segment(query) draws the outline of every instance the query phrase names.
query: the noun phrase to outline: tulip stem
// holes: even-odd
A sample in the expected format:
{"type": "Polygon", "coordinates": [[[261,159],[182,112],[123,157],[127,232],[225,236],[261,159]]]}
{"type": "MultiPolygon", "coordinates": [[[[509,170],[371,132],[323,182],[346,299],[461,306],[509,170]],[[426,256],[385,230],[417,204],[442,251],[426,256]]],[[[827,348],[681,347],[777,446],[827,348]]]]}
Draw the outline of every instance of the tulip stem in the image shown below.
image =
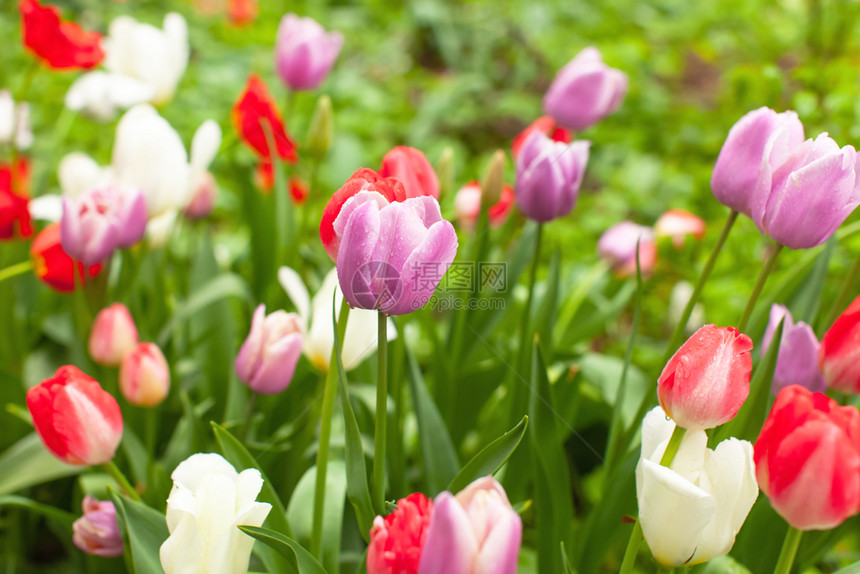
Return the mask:
{"type": "Polygon", "coordinates": [[[789,526],[784,541],[777,564],[774,570],[774,574],[788,574],[792,567],[801,539],[803,532],[793,527],[789,526]]]}
{"type": "Polygon", "coordinates": [[[130,498],[138,502],[142,500],[140,496],[122,472],[113,461],[100,465],[118,484],[123,492],[130,498]]]}
{"type": "Polygon", "coordinates": [[[738,332],[743,332],[746,328],[756,303],[770,274],[775,266],[776,260],[783,247],[781,244],[777,244],[776,247],[765,262],[764,266],[760,274],[737,326],[738,332]]]}
{"type": "Polygon", "coordinates": [[[0,271],[0,282],[5,280],[25,273],[33,269],[34,265],[32,261],[28,260],[6,267],[0,271]]]}
{"type": "Polygon", "coordinates": [[[663,455],[660,461],[660,465],[667,467],[670,467],[685,435],[687,429],[676,425],[671,436],[663,455]]]}
{"type": "Polygon", "coordinates": [[[705,284],[713,270],[717,259],[740,212],[732,210],[728,217],[716,244],[715,244],[707,261],[699,276],[692,293],[678,323],[674,329],[661,364],[665,364],[671,357],[681,342],[688,322],[705,284]]]}
{"type": "Polygon", "coordinates": [[[385,495],[385,462],[387,411],[387,323],[387,317],[384,312],[378,311],[378,345],[377,356],[378,360],[376,414],[376,419],[375,423],[372,494],[372,500],[378,514],[384,514],[385,495]]]}

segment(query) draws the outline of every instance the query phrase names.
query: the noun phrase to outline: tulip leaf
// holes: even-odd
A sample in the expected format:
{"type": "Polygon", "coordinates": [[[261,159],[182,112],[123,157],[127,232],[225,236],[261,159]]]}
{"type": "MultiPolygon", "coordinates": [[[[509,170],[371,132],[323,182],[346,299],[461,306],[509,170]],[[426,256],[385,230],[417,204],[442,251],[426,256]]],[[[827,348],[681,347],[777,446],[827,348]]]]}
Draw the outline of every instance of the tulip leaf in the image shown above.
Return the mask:
{"type": "Polygon", "coordinates": [[[326,574],[326,570],[322,566],[315,558],[296,541],[280,533],[265,528],[250,526],[239,526],[240,530],[269,546],[277,551],[288,559],[297,567],[299,574],[326,574]]]}
{"type": "MultiPolygon", "coordinates": [[[[321,561],[330,572],[336,571],[339,559],[343,526],[343,518],[346,502],[347,477],[345,463],[341,460],[330,457],[327,468],[323,504],[323,518],[321,542],[322,548],[321,561]]],[[[309,545],[312,536],[317,470],[315,465],[307,470],[293,490],[287,510],[289,520],[293,528],[294,536],[288,537],[309,545]]]]}
{"type": "Polygon", "coordinates": [[[846,567],[834,572],[833,574],[860,574],[860,561],[859,561],[846,567]]]}
{"type": "Polygon", "coordinates": [[[125,531],[126,557],[126,562],[132,567],[135,574],[163,574],[159,553],[160,548],[169,535],[165,515],[158,511],[142,503],[134,501],[110,489],[109,494],[116,508],[118,525],[125,531]]]}
{"type": "Polygon", "coordinates": [[[4,496],[0,496],[0,507],[16,507],[26,509],[58,522],[65,528],[70,530],[73,522],[77,519],[77,515],[71,513],[52,506],[40,503],[24,497],[13,495],[8,495],[4,496]]]}
{"type": "Polygon", "coordinates": [[[24,437],[3,453],[0,457],[0,495],[9,494],[28,487],[82,472],[87,467],[67,464],[59,460],[46,449],[36,432],[24,437]]]}
{"type": "Polygon", "coordinates": [[[836,238],[832,237],[826,243],[824,248],[816,258],[814,267],[804,279],[802,285],[791,301],[789,306],[796,321],[802,321],[814,326],[821,302],[821,297],[827,277],[830,259],[835,246],[837,242],[836,238]]]}
{"type": "Polygon", "coordinates": [[[528,427],[528,416],[524,416],[516,426],[485,447],[468,462],[463,467],[449,484],[447,490],[455,493],[460,491],[477,478],[495,473],[503,466],[520,443],[528,427]]]}

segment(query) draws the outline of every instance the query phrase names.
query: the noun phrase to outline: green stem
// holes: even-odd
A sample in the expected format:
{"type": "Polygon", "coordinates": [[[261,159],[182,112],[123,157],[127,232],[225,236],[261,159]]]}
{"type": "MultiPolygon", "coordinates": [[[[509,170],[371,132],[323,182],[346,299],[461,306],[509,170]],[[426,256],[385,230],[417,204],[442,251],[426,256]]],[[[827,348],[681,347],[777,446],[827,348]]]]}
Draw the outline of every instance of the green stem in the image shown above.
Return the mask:
{"type": "Polygon", "coordinates": [[[378,315],[378,348],[377,352],[378,364],[378,373],[376,411],[376,418],[374,440],[372,499],[376,511],[380,514],[384,514],[385,492],[385,465],[388,385],[387,380],[387,315],[379,310],[378,315]]]}
{"type": "Polygon", "coordinates": [[[118,484],[124,493],[133,500],[140,502],[141,498],[137,492],[125,476],[113,461],[101,465],[101,468],[107,472],[118,484]]]}
{"type": "Polygon", "coordinates": [[[252,390],[246,406],[245,414],[243,418],[242,435],[242,441],[245,442],[249,435],[254,408],[258,393],[252,390]]]}
{"type": "Polygon", "coordinates": [[[764,265],[737,326],[738,331],[743,332],[746,328],[751,315],[756,303],[767,280],[775,265],[776,259],[781,252],[783,247],[781,244],[777,244],[775,248],[766,261],[764,265]]]}
{"type": "Polygon", "coordinates": [[[803,532],[793,527],[789,526],[784,541],[777,564],[774,570],[774,574],[788,574],[791,570],[801,539],[803,532]]]}
{"type": "Polygon", "coordinates": [[[30,259],[10,266],[0,270],[0,282],[5,280],[25,273],[33,269],[34,265],[30,259]]]}
{"type": "Polygon", "coordinates": [[[685,428],[676,425],[675,427],[660,462],[661,466],[669,467],[674,459],[684,437],[686,432],[685,428]]]}
{"type": "Polygon", "coordinates": [[[825,330],[830,327],[843,309],[845,308],[845,304],[849,296],[854,290],[854,286],[856,282],[857,278],[860,273],[860,254],[859,252],[850,270],[843,283],[839,293],[827,316],[827,322],[822,326],[825,330]]]}
{"type": "Polygon", "coordinates": [[[673,332],[665,354],[661,364],[666,364],[680,344],[684,334],[686,326],[703,289],[705,284],[713,270],[718,256],[723,247],[734,224],[740,212],[732,210],[728,217],[716,244],[715,244],[707,261],[698,278],[693,291],[680,319],[673,332]]]}
{"type": "MultiPolygon", "coordinates": [[[[320,435],[316,463],[317,472],[316,474],[311,541],[311,552],[315,557],[323,558],[321,552],[327,467],[331,436],[331,428],[337,390],[338,376],[337,357],[333,348],[330,359],[329,368],[325,381],[322,409],[320,435]]],[[[349,304],[343,299],[337,322],[338,341],[343,341],[349,314],[349,304]]]]}

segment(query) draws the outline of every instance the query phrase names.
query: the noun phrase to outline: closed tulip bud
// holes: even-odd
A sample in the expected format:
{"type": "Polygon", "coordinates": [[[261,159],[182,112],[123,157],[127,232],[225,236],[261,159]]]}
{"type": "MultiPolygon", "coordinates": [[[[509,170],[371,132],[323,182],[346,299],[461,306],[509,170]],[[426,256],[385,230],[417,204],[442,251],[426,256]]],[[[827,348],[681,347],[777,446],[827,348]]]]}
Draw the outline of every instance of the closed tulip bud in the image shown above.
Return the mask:
{"type": "Polygon", "coordinates": [[[383,157],[379,175],[384,178],[394,178],[401,182],[405,188],[407,197],[429,196],[438,199],[440,194],[440,186],[438,178],[432,166],[420,150],[406,146],[396,146],[383,157]]]}
{"type": "Polygon", "coordinates": [[[433,502],[420,493],[414,493],[397,501],[397,508],[386,517],[378,516],[374,519],[370,534],[370,540],[367,552],[367,574],[417,574],[419,570],[419,563],[433,512],[433,502]]]}
{"type": "Polygon", "coordinates": [[[109,501],[100,501],[88,494],[84,499],[82,504],[83,516],[75,521],[72,526],[74,543],[79,549],[88,554],[103,557],[118,557],[124,553],[123,539],[117,523],[116,510],[113,503],[109,501]]]}
{"type": "Polygon", "coordinates": [[[39,279],[60,293],[70,293],[90,279],[98,275],[102,268],[101,264],[85,266],[82,262],[75,262],[63,249],[61,242],[61,234],[60,223],[52,223],[38,234],[31,245],[30,252],[34,265],[35,274],[39,279]]]}
{"type": "Polygon", "coordinates": [[[115,399],[107,392],[102,389],[99,383],[73,366],[67,365],[59,368],[54,376],[31,388],[27,393],[27,403],[36,431],[49,451],[62,461],[77,465],[96,465],[110,462],[122,437],[123,423],[121,412],[115,399]]]}
{"type": "Polygon", "coordinates": [[[271,504],[255,502],[264,482],[259,470],[250,468],[238,473],[232,465],[220,455],[211,453],[197,453],[182,461],[172,473],[173,487],[167,500],[166,519],[169,535],[160,548],[159,557],[165,574],[195,573],[218,574],[234,574],[247,572],[254,539],[237,529],[238,525],[261,526],[271,510],[271,504]]]}
{"type": "Polygon", "coordinates": [[[318,98],[314,112],[311,119],[307,134],[307,148],[311,155],[320,158],[324,157],[329,149],[333,138],[334,127],[332,105],[331,98],[327,95],[323,95],[318,98]]]}
{"type": "Polygon", "coordinates": [[[298,315],[279,310],[267,315],[265,304],[260,304],[253,314],[251,329],[235,360],[235,370],[239,379],[254,391],[263,394],[276,394],[282,392],[291,382],[299,358],[301,354],[304,335],[303,322],[298,315]]]}
{"type": "Polygon", "coordinates": [[[588,159],[590,142],[586,141],[579,141],[569,144],[554,141],[535,129],[528,137],[523,144],[516,162],[516,179],[515,192],[518,209],[528,218],[543,223],[567,215],[573,208],[577,199],[588,159]]]}
{"type": "Polygon", "coordinates": [[[670,237],[675,248],[679,249],[683,247],[687,236],[692,236],[696,239],[700,240],[704,237],[706,229],[706,224],[701,218],[685,210],[679,209],[671,209],[660,216],[654,226],[654,232],[657,238],[670,237]]]}
{"type": "Polygon", "coordinates": [[[577,131],[581,131],[595,124],[619,108],[628,90],[628,80],[626,74],[603,63],[600,52],[595,47],[587,47],[557,73],[543,100],[544,111],[563,127],[577,131]]]}
{"type": "Polygon", "coordinates": [[[855,394],[860,392],[860,297],[857,297],[851,304],[836,320],[823,337],[821,343],[818,354],[819,363],[828,387],[841,392],[855,394]]]}
{"type": "Polygon", "coordinates": [[[301,17],[289,12],[282,18],[278,27],[275,50],[275,69],[282,82],[291,89],[297,91],[316,89],[322,84],[329,74],[341,50],[343,43],[343,36],[338,32],[326,32],[324,28],[310,17],[301,17]]]}
{"type": "Polygon", "coordinates": [[[830,530],[860,511],[860,414],[854,406],[839,406],[835,401],[820,393],[814,393],[801,386],[794,385],[782,389],[777,396],[754,447],[754,459],[759,486],[768,497],[773,507],[792,527],[802,530],[830,530]]]}
{"type": "Polygon", "coordinates": [[[132,404],[143,407],[156,407],[167,397],[170,387],[170,373],[168,364],[160,348],[153,343],[144,342],[135,346],[132,351],[125,355],[120,366],[119,381],[120,389],[124,397],[132,404]]]}
{"type": "Polygon", "coordinates": [[[716,427],[730,420],[735,416],[748,395],[752,364],[750,351],[754,348],[751,339],[734,328],[705,325],[698,330],[684,343],[667,363],[658,380],[658,396],[664,411],[674,420],[675,424],[688,430],[701,430],[716,427]]]}
{"type": "Polygon", "coordinates": [[[481,193],[482,203],[487,206],[493,205],[501,199],[504,182],[505,153],[501,150],[496,150],[491,158],[481,181],[481,193]]]}
{"type": "Polygon", "coordinates": [[[670,467],[661,466],[660,461],[675,427],[660,407],[655,407],[643,420],[641,456],[635,472],[640,526],[655,559],[666,568],[695,565],[726,554],[732,549],[735,538],[758,495],[753,459],[753,448],[749,442],[732,438],[722,441],[714,450],[707,448],[707,434],[700,430],[686,432],[670,467]]]}
{"type": "MultiPolygon", "coordinates": [[[[462,226],[470,230],[475,228],[482,207],[481,187],[477,181],[473,181],[461,188],[456,194],[454,204],[458,222],[462,226]]],[[[497,227],[503,224],[507,219],[513,207],[515,198],[511,185],[503,185],[498,202],[487,209],[490,226],[497,227]]]]}
{"type": "Polygon", "coordinates": [[[88,343],[89,352],[91,357],[96,363],[107,366],[119,366],[123,358],[139,343],[139,337],[135,322],[126,306],[120,303],[115,303],[99,311],[94,321],[88,343]]]}
{"type": "Polygon", "coordinates": [[[781,305],[774,304],[771,308],[768,325],[764,335],[761,347],[761,357],[765,356],[770,346],[779,323],[783,322],[782,336],[779,345],[778,356],[770,391],[776,395],[782,388],[792,385],[801,385],[814,392],[823,391],[827,388],[818,363],[820,344],[811,327],[805,322],[795,322],[787,308],[781,305]]]}
{"type": "Polygon", "coordinates": [[[612,226],[603,233],[598,242],[597,249],[599,256],[610,264],[612,271],[621,277],[636,275],[637,242],[640,271],[644,277],[650,276],[653,272],[656,263],[657,251],[653,229],[638,225],[632,222],[625,221],[612,226]]]}
{"type": "Polygon", "coordinates": [[[557,125],[554,119],[550,116],[541,116],[533,122],[515,137],[512,143],[511,150],[514,161],[518,158],[520,149],[526,140],[533,131],[539,131],[554,141],[566,143],[570,143],[573,139],[573,134],[569,131],[557,125]]]}
{"type": "Polygon", "coordinates": [[[453,148],[446,146],[443,150],[436,164],[435,169],[440,185],[440,197],[450,192],[453,187],[455,175],[454,154],[453,148]]]}
{"type": "Polygon", "coordinates": [[[63,198],[63,215],[61,221],[61,240],[65,251],[73,258],[86,264],[100,263],[109,258],[118,247],[131,247],[142,239],[146,230],[147,215],[146,204],[143,194],[138,190],[121,191],[113,188],[93,190],[76,199],[63,198]]]}

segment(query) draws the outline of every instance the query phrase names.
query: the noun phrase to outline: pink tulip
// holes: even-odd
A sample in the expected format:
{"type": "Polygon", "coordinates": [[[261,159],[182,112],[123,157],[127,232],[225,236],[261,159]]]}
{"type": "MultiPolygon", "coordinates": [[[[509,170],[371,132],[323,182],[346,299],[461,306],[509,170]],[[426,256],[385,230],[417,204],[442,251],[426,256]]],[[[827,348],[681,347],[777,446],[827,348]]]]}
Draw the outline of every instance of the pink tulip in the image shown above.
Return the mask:
{"type": "Polygon", "coordinates": [[[281,19],[277,33],[275,53],[277,74],[286,85],[293,90],[313,90],[320,86],[330,72],[342,48],[343,36],[338,32],[327,33],[319,23],[308,17],[302,18],[290,12],[281,19]]]}
{"type": "Polygon", "coordinates": [[[636,275],[636,264],[637,242],[639,246],[638,252],[640,269],[643,276],[650,276],[653,272],[656,262],[657,252],[654,234],[651,228],[641,226],[629,221],[623,221],[607,229],[598,241],[597,248],[599,256],[609,263],[614,273],[622,277],[636,275]]]}
{"type": "Polygon", "coordinates": [[[768,325],[764,335],[761,347],[761,356],[765,356],[772,342],[773,337],[780,321],[784,321],[778,356],[770,391],[776,395],[782,388],[797,384],[815,392],[823,392],[827,387],[819,366],[818,357],[820,344],[811,327],[803,321],[795,323],[788,309],[781,305],[774,304],[771,309],[768,325]]]}
{"type": "Polygon", "coordinates": [[[144,407],[154,407],[159,405],[168,395],[170,387],[170,373],[168,364],[160,348],[153,343],[144,343],[139,344],[123,358],[120,368],[119,379],[120,390],[125,398],[132,404],[144,407]]]}
{"type": "Polygon", "coordinates": [[[254,391],[263,394],[276,394],[285,390],[292,380],[302,349],[304,334],[302,319],[296,314],[278,310],[266,316],[266,306],[261,303],[254,312],[250,333],[240,349],[235,361],[235,370],[239,379],[254,391]]]}
{"type": "Polygon", "coordinates": [[[99,311],[95,319],[88,342],[89,353],[95,362],[106,366],[118,366],[122,361],[123,357],[135,347],[139,341],[138,331],[134,321],[127,307],[120,303],[115,303],[99,311]]]}
{"type": "Polygon", "coordinates": [[[146,206],[143,194],[138,190],[123,192],[113,188],[91,190],[74,201],[67,197],[63,198],[63,214],[61,220],[61,241],[63,248],[73,259],[89,264],[103,262],[118,248],[131,247],[142,239],[146,228],[146,206]]]}
{"type": "Polygon", "coordinates": [[[407,197],[431,196],[438,199],[440,192],[440,186],[438,178],[433,168],[423,153],[418,149],[406,146],[396,146],[383,157],[379,175],[384,178],[395,178],[403,184],[407,197]]]}
{"type": "Polygon", "coordinates": [[[73,542],[79,549],[89,554],[102,557],[118,557],[124,553],[123,539],[117,524],[116,511],[113,503],[109,501],[100,501],[88,494],[82,502],[83,516],[75,521],[72,526],[73,532],[73,542]]]}
{"type": "Polygon", "coordinates": [[[706,225],[703,219],[685,210],[679,209],[672,209],[662,214],[657,221],[654,227],[654,232],[658,238],[665,237],[669,237],[672,239],[674,246],[678,249],[682,248],[688,235],[700,240],[704,237],[706,229],[706,225]]]}

